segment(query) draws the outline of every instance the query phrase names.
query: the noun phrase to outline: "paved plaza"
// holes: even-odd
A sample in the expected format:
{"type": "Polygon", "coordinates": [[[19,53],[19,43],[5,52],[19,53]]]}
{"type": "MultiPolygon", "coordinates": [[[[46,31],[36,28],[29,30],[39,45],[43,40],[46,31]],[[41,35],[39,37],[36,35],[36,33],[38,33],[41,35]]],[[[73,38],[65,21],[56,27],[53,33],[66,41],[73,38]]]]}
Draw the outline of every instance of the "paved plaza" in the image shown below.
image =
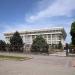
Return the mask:
{"type": "Polygon", "coordinates": [[[32,57],[32,59],[24,61],[20,61],[10,60],[0,60],[0,75],[75,75],[75,64],[74,66],[75,61],[75,57],[68,57],[62,56],[58,56],[48,55],[50,56],[44,55],[24,55],[23,53],[23,57],[24,56],[32,57]]]}

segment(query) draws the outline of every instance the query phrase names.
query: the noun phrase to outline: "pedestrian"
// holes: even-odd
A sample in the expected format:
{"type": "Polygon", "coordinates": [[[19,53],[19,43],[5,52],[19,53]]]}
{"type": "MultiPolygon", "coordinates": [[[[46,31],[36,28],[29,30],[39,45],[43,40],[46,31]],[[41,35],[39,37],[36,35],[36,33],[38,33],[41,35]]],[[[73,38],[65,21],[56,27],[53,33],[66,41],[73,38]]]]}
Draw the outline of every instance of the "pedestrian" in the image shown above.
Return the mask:
{"type": "Polygon", "coordinates": [[[68,56],[68,44],[66,42],[66,56],[68,56]]]}

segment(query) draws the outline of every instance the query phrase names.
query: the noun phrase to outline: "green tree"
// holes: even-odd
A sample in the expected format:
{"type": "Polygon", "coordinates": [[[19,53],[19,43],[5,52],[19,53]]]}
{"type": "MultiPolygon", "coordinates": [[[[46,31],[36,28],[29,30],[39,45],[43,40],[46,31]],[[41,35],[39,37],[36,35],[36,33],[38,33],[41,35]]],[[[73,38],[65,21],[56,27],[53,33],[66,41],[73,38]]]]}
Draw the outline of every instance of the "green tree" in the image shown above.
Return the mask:
{"type": "Polygon", "coordinates": [[[19,32],[16,31],[13,35],[10,40],[10,46],[12,47],[10,47],[12,51],[16,51],[20,52],[23,51],[23,41],[19,33],[19,32]]]}
{"type": "Polygon", "coordinates": [[[6,51],[6,45],[5,41],[1,40],[0,41],[0,51],[6,51]]]}
{"type": "Polygon", "coordinates": [[[61,40],[58,45],[58,49],[62,49],[62,45],[61,40]]]}
{"type": "Polygon", "coordinates": [[[48,50],[49,46],[45,40],[40,34],[39,36],[38,36],[34,39],[31,47],[31,51],[34,52],[43,52],[48,53],[48,50]]]}
{"type": "Polygon", "coordinates": [[[74,21],[71,25],[70,35],[72,36],[71,41],[72,41],[72,45],[75,45],[75,23],[74,21]]]}

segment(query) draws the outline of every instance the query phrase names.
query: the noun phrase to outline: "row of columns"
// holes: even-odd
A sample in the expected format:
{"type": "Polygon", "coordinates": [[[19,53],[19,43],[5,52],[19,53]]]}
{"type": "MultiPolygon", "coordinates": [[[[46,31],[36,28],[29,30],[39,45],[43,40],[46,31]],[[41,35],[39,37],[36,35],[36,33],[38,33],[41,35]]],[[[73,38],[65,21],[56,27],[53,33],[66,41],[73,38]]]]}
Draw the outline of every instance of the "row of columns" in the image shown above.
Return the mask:
{"type": "MultiPolygon", "coordinates": [[[[48,38],[48,34],[45,34],[46,35],[46,40],[48,44],[53,44],[53,41],[56,41],[56,43],[55,44],[57,44],[60,41],[64,43],[64,41],[61,35],[61,39],[58,39],[58,34],[57,35],[55,34],[55,37],[53,37],[53,35],[52,34],[49,34],[51,36],[50,39],[48,38]],[[53,39],[54,38],[54,39],[53,39]]],[[[27,44],[32,44],[33,41],[33,39],[32,39],[32,35],[23,35],[23,38],[22,38],[24,43],[27,43],[27,44]],[[29,37],[28,36],[29,36],[29,37]]],[[[44,34],[43,34],[44,35],[44,34]]],[[[35,35],[36,36],[36,35],[35,35]]],[[[60,35],[59,36],[60,36],[60,35]]]]}

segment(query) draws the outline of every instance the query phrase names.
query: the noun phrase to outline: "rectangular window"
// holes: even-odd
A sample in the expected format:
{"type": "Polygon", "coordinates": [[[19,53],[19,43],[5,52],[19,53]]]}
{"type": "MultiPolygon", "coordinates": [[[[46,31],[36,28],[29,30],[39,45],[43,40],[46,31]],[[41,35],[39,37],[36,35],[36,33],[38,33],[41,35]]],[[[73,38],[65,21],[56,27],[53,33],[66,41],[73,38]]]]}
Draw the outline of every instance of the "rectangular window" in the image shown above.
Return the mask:
{"type": "Polygon", "coordinates": [[[61,35],[57,35],[57,40],[61,40],[61,35]]]}
{"type": "Polygon", "coordinates": [[[48,34],[48,40],[51,40],[51,36],[52,35],[48,34]]]}
{"type": "Polygon", "coordinates": [[[35,39],[36,38],[35,35],[32,35],[32,39],[35,39]]]}
{"type": "Polygon", "coordinates": [[[56,40],[56,35],[54,34],[52,34],[52,40],[56,40]]]}

